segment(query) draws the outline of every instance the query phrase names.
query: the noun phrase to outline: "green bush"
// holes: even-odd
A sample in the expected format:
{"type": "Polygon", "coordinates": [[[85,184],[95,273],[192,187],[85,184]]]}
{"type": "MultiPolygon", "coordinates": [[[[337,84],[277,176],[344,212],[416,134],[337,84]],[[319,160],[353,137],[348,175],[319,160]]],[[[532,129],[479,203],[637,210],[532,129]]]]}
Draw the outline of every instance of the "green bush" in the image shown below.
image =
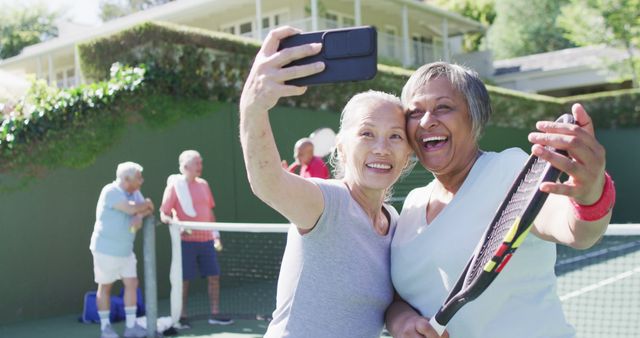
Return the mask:
{"type": "Polygon", "coordinates": [[[135,68],[125,67],[115,64],[111,69],[110,80],[59,91],[37,90],[22,104],[17,107],[15,112],[0,125],[0,172],[13,173],[25,179],[37,175],[48,168],[60,166],[73,167],[82,167],[93,162],[99,152],[111,145],[124,127],[127,120],[138,104],[137,98],[135,94],[141,87],[145,72],[144,68],[135,68]]]}
{"type": "MultiPolygon", "coordinates": [[[[148,69],[148,81],[153,83],[152,90],[181,96],[205,98],[226,102],[235,101],[239,98],[243,83],[251,66],[252,60],[259,47],[254,41],[223,33],[214,32],[165,23],[149,22],[123,31],[112,36],[95,40],[79,47],[84,73],[96,79],[104,79],[112,62],[120,62],[130,65],[146,64],[148,69]]],[[[570,110],[570,103],[577,101],[584,102],[597,127],[639,127],[640,92],[634,91],[609,95],[575,97],[563,99],[524,93],[488,85],[494,108],[494,115],[489,123],[495,125],[531,129],[537,120],[550,119],[570,110]]],[[[339,112],[347,100],[355,93],[369,89],[376,89],[398,94],[411,72],[402,68],[379,65],[379,73],[373,81],[328,85],[311,87],[305,96],[280,100],[280,105],[326,109],[339,112]]]]}
{"type": "Polygon", "coordinates": [[[572,103],[578,102],[583,104],[592,117],[595,126],[601,128],[614,129],[620,127],[626,128],[640,126],[640,89],[629,89],[623,90],[589,94],[563,98],[564,105],[568,111],[572,103]]]}

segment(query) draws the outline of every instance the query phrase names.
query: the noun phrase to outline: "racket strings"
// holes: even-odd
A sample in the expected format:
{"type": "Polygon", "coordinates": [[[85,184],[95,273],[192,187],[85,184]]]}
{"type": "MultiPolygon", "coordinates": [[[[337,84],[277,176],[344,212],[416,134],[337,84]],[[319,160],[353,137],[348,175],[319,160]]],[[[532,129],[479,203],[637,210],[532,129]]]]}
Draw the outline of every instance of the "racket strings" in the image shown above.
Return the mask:
{"type": "Polygon", "coordinates": [[[548,162],[537,157],[523,178],[519,181],[516,189],[510,197],[507,204],[503,209],[497,222],[494,223],[487,234],[487,237],[478,251],[466,277],[464,283],[465,287],[471,284],[483,270],[484,266],[491,260],[496,252],[503,242],[506,235],[517,218],[523,214],[529,204],[533,194],[535,194],[544,175],[548,162]]]}

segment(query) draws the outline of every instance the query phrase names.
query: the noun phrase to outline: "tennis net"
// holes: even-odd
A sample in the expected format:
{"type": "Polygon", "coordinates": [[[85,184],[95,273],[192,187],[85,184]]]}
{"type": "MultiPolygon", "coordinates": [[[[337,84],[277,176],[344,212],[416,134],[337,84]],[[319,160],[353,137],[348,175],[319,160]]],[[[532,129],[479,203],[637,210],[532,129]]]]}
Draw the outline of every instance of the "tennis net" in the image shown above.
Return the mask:
{"type": "MultiPolygon", "coordinates": [[[[610,225],[607,233],[601,241],[588,250],[575,250],[558,244],[557,252],[556,273],[558,277],[558,294],[561,298],[567,319],[576,329],[579,338],[612,337],[636,337],[640,331],[640,224],[610,225]]],[[[249,318],[268,319],[275,308],[277,280],[290,224],[232,223],[199,223],[181,222],[176,228],[216,230],[220,231],[224,249],[217,254],[221,269],[220,312],[233,318],[249,318]]],[[[210,314],[206,283],[202,282],[201,286],[191,285],[188,306],[189,317],[204,318],[210,314]]]]}
{"type": "MultiPolygon", "coordinates": [[[[219,311],[221,316],[237,319],[269,319],[275,307],[277,282],[281,261],[284,251],[289,224],[245,223],[225,223],[181,222],[170,226],[172,246],[171,308],[171,315],[176,321],[182,308],[181,286],[182,265],[175,252],[180,249],[180,232],[192,230],[215,230],[219,232],[223,247],[216,255],[220,269],[219,311]]],[[[192,319],[205,318],[210,315],[210,304],[206,280],[202,279],[190,282],[186,314],[192,319]]]]}

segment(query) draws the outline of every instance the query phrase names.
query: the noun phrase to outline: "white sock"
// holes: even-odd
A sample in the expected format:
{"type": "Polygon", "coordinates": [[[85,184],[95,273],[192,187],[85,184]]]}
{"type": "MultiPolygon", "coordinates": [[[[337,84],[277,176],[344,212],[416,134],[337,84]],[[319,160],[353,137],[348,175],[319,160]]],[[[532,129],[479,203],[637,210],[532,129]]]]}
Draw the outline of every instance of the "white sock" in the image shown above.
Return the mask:
{"type": "Polygon", "coordinates": [[[101,325],[101,330],[104,330],[107,325],[110,325],[110,311],[108,310],[106,311],[98,311],[99,316],[101,325]]]}
{"type": "Polygon", "coordinates": [[[126,328],[130,328],[134,327],[136,319],[136,313],[137,307],[135,306],[131,306],[129,307],[125,307],[126,321],[126,328]]]}

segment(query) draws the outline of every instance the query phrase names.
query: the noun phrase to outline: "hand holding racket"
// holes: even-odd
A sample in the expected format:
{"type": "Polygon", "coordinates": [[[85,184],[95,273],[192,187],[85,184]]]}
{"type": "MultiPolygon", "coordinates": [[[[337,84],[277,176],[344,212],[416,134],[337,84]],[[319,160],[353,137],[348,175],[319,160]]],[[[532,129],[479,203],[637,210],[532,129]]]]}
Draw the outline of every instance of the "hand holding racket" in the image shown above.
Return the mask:
{"type": "MultiPolygon", "coordinates": [[[[470,258],[460,277],[437,313],[430,321],[431,325],[440,335],[458,310],[481,295],[503,269],[527,235],[538,213],[546,200],[548,193],[541,190],[541,186],[545,181],[552,184],[558,180],[561,170],[555,168],[544,158],[532,154],[511,187],[508,193],[482,238],[480,243],[470,258]]],[[[544,151],[548,158],[557,156],[566,158],[566,152],[547,146],[544,151]]],[[[555,123],[568,124],[574,124],[574,117],[569,114],[564,114],[555,123]]]]}
{"type": "Polygon", "coordinates": [[[604,148],[596,139],[592,121],[582,105],[575,103],[572,107],[572,113],[576,124],[563,124],[555,122],[539,122],[535,125],[539,131],[531,133],[527,139],[535,145],[531,148],[533,154],[549,162],[555,167],[569,175],[569,180],[561,183],[549,182],[541,184],[541,190],[547,193],[563,195],[570,197],[580,204],[585,205],[590,205],[596,202],[602,194],[606,161],[604,148]],[[547,149],[548,147],[567,150],[568,157],[559,155],[547,149]]]}

